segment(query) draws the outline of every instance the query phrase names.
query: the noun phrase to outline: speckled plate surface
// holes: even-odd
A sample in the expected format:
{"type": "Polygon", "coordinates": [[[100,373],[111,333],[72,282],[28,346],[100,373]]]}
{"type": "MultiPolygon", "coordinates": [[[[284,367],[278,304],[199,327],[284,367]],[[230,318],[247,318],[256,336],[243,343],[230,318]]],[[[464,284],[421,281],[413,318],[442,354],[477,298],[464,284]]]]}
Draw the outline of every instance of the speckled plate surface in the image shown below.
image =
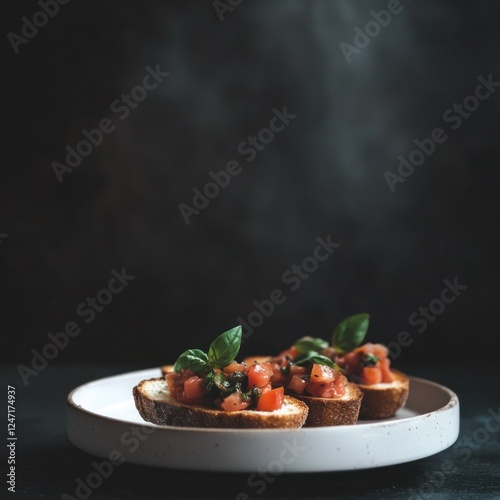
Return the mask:
{"type": "Polygon", "coordinates": [[[81,450],[117,463],[123,462],[162,467],[205,471],[295,473],[365,469],[407,462],[431,456],[449,447],[456,441],[459,431],[459,403],[457,395],[446,387],[425,379],[410,377],[410,391],[406,406],[390,419],[375,421],[360,421],[355,425],[331,427],[274,430],[270,429],[199,429],[158,426],[143,421],[135,407],[131,389],[142,380],[159,376],[160,368],[153,368],[100,379],[75,388],[68,396],[67,430],[70,441],[81,450]]]}

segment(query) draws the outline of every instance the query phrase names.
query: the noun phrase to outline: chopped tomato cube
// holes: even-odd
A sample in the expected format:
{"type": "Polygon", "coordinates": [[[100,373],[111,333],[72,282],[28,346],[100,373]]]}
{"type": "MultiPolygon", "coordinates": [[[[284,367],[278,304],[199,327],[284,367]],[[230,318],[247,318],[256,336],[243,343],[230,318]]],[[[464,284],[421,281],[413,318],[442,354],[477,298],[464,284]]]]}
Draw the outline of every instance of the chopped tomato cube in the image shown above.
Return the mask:
{"type": "Polygon", "coordinates": [[[270,380],[273,386],[277,386],[283,384],[286,378],[285,374],[281,371],[281,367],[279,363],[275,362],[272,362],[271,365],[272,365],[273,373],[270,380]]]}
{"type": "Polygon", "coordinates": [[[187,379],[184,383],[184,387],[179,399],[182,403],[191,404],[196,403],[200,401],[204,393],[204,382],[202,378],[196,376],[192,376],[187,379]]]}
{"type": "Polygon", "coordinates": [[[311,381],[306,386],[305,390],[309,395],[317,397],[333,397],[326,394],[331,394],[333,390],[334,386],[334,382],[320,383],[315,383],[311,381]]]}
{"type": "Polygon", "coordinates": [[[371,385],[376,384],[382,382],[382,371],[379,367],[373,366],[374,367],[367,366],[363,367],[361,376],[363,383],[371,385]]]}
{"type": "Polygon", "coordinates": [[[304,391],[308,383],[307,381],[306,381],[298,375],[293,375],[289,383],[288,384],[287,388],[293,391],[298,394],[303,394],[304,391]]]}
{"type": "Polygon", "coordinates": [[[361,355],[362,353],[357,348],[356,350],[346,353],[343,356],[343,362],[348,366],[355,366],[359,364],[361,355]]]}
{"type": "Polygon", "coordinates": [[[345,392],[347,384],[347,379],[338,369],[324,365],[314,364],[312,368],[309,382],[305,387],[305,392],[312,396],[326,398],[337,398],[342,396],[345,392]]]}
{"type": "Polygon", "coordinates": [[[230,364],[223,368],[224,373],[229,374],[236,372],[246,372],[248,367],[247,366],[243,361],[243,363],[239,363],[233,360],[230,364]]]}
{"type": "Polygon", "coordinates": [[[177,399],[181,400],[185,382],[186,380],[195,375],[191,370],[187,369],[182,369],[179,373],[173,372],[164,376],[172,396],[177,399]]]}
{"type": "Polygon", "coordinates": [[[307,372],[307,368],[304,366],[291,365],[290,368],[290,374],[295,375],[305,375],[307,372]]]}
{"type": "Polygon", "coordinates": [[[262,387],[268,384],[273,373],[273,369],[270,362],[265,362],[263,363],[255,363],[249,368],[247,373],[248,379],[248,388],[251,389],[257,387],[262,387]]]}
{"type": "Polygon", "coordinates": [[[370,348],[372,353],[379,358],[387,358],[389,352],[387,347],[381,344],[371,344],[370,348]]]}
{"type": "Polygon", "coordinates": [[[312,368],[311,373],[311,383],[327,383],[335,381],[336,370],[334,368],[324,365],[320,365],[315,363],[312,368]]]}
{"type": "Polygon", "coordinates": [[[282,407],[284,399],[284,390],[283,386],[278,388],[269,390],[263,394],[259,399],[257,403],[257,411],[272,411],[280,409],[282,407]]]}
{"type": "Polygon", "coordinates": [[[246,400],[243,400],[241,392],[238,391],[231,394],[224,399],[221,404],[221,408],[227,412],[240,411],[246,409],[250,405],[251,401],[250,399],[246,400]]]}
{"type": "Polygon", "coordinates": [[[271,383],[269,383],[263,387],[259,388],[261,392],[261,394],[265,394],[264,393],[269,391],[272,390],[272,387],[271,383]]]}
{"type": "Polygon", "coordinates": [[[382,375],[382,382],[389,383],[394,381],[394,376],[390,369],[390,360],[387,358],[383,358],[381,359],[380,360],[380,364],[382,375]]]}

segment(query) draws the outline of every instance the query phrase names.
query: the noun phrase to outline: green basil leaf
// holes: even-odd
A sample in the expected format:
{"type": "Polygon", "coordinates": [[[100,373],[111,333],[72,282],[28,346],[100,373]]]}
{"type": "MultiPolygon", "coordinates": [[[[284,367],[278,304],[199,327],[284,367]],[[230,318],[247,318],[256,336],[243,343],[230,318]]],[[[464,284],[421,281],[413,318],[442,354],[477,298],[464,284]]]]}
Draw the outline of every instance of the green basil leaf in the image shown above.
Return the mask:
{"type": "Polygon", "coordinates": [[[378,363],[379,359],[378,357],[370,353],[367,353],[361,361],[362,366],[374,366],[378,363]]]}
{"type": "Polygon", "coordinates": [[[368,330],[370,315],[363,313],[350,316],[341,321],[336,327],[333,333],[332,338],[331,345],[338,353],[342,354],[350,351],[362,344],[368,330]]]}
{"type": "Polygon", "coordinates": [[[206,393],[210,393],[214,391],[215,387],[214,380],[214,376],[215,372],[211,371],[206,375],[206,376],[204,380],[204,390],[206,393]]]}
{"type": "Polygon", "coordinates": [[[203,374],[207,373],[210,369],[210,367],[206,353],[198,349],[190,349],[183,352],[178,358],[174,365],[174,371],[179,372],[183,369],[191,369],[194,373],[199,374],[203,374]]]}
{"type": "Polygon", "coordinates": [[[329,366],[333,368],[338,368],[336,364],[329,358],[320,354],[315,351],[309,351],[304,353],[303,353],[294,360],[292,364],[296,365],[300,365],[304,364],[308,362],[316,363],[316,364],[329,366]]]}
{"type": "Polygon", "coordinates": [[[240,325],[227,331],[218,336],[211,344],[208,351],[208,360],[212,367],[217,368],[223,368],[232,362],[239,353],[242,336],[242,328],[240,325]]]}
{"type": "Polygon", "coordinates": [[[320,351],[328,346],[328,342],[320,338],[304,337],[297,341],[294,345],[299,352],[303,353],[309,351],[320,351]]]}

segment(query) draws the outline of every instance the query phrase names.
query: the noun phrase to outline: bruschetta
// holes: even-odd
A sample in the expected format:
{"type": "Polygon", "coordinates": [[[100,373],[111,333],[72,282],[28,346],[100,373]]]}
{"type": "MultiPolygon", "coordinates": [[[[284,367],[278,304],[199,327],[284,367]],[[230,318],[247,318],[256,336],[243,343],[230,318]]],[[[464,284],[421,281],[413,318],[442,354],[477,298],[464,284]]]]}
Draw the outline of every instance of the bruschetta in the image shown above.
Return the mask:
{"type": "MultiPolygon", "coordinates": [[[[336,422],[335,415],[339,415],[337,420],[341,423],[352,423],[358,402],[357,393],[361,393],[359,412],[359,419],[383,419],[393,417],[399,409],[405,406],[409,393],[409,379],[407,375],[391,367],[388,349],[381,344],[363,343],[368,330],[370,318],[368,314],[356,314],[343,319],[335,328],[330,342],[320,338],[302,337],[277,357],[255,356],[246,358],[245,362],[271,360],[274,367],[274,374],[271,380],[273,387],[284,385],[286,393],[292,393],[300,385],[295,377],[294,382],[285,378],[287,370],[296,371],[297,362],[307,357],[325,362],[326,357],[348,382],[346,393],[342,398],[332,400],[329,405],[319,401],[321,394],[307,394],[299,398],[308,404],[309,412],[307,425],[317,422],[321,425],[332,425],[325,422],[336,422]],[[326,411],[331,406],[331,411],[326,411]]],[[[311,375],[313,367],[310,362],[306,367],[311,371],[304,375],[311,375]]],[[[336,381],[344,379],[337,376],[336,381]]],[[[293,396],[300,397],[300,393],[293,396]]]]}
{"type": "Polygon", "coordinates": [[[160,425],[192,427],[240,428],[299,428],[306,422],[309,407],[301,401],[285,394],[283,387],[272,387],[270,381],[273,371],[271,363],[238,363],[235,359],[239,351],[242,335],[242,327],[238,326],[218,336],[211,344],[206,353],[199,349],[189,349],[180,355],[174,365],[161,367],[164,376],[142,381],[133,388],[133,395],[136,408],[144,420],[160,425]]]}
{"type": "Polygon", "coordinates": [[[335,363],[315,351],[305,350],[293,346],[275,357],[257,356],[246,358],[246,362],[260,363],[268,361],[273,369],[273,374],[270,380],[273,388],[282,387],[287,394],[307,404],[309,411],[305,426],[310,427],[345,425],[355,424],[358,420],[363,395],[361,391],[356,385],[349,382],[335,363]]]}
{"type": "Polygon", "coordinates": [[[356,383],[364,395],[360,413],[360,419],[381,419],[393,417],[397,411],[404,406],[409,394],[409,378],[403,373],[390,367],[390,361],[387,347],[381,344],[366,343],[342,355],[335,355],[336,362],[343,368],[348,379],[356,383]]]}
{"type": "Polygon", "coordinates": [[[221,410],[210,404],[190,404],[182,403],[171,394],[168,384],[163,376],[162,377],[141,381],[133,390],[133,394],[136,407],[144,420],[159,425],[189,427],[214,428],[299,428],[304,425],[308,411],[307,405],[301,401],[285,395],[279,409],[268,411],[260,411],[253,409],[233,411],[227,411],[221,410]]]}

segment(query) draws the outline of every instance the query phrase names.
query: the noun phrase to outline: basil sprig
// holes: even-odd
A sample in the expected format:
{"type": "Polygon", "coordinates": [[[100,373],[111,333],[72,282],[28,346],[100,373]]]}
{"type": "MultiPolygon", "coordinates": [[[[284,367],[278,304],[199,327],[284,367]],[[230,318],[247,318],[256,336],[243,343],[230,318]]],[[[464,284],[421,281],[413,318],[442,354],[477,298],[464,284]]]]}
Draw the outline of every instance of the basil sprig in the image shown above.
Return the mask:
{"type": "Polygon", "coordinates": [[[223,368],[232,362],[236,357],[239,351],[242,337],[242,326],[237,326],[225,332],[217,337],[211,344],[208,351],[208,361],[213,368],[223,368]]]}
{"type": "Polygon", "coordinates": [[[208,354],[199,349],[190,349],[185,351],[179,356],[174,365],[174,371],[179,372],[183,369],[190,369],[195,373],[199,375],[205,375],[215,368],[222,368],[230,364],[236,357],[240,348],[242,336],[242,328],[240,325],[221,334],[213,341],[209,347],[208,354]]]}
{"type": "Polygon", "coordinates": [[[201,374],[206,374],[210,370],[210,366],[208,360],[207,354],[199,349],[189,349],[182,353],[177,360],[174,365],[174,371],[179,372],[183,369],[191,369],[194,373],[201,374]]]}
{"type": "Polygon", "coordinates": [[[362,344],[368,330],[370,315],[365,313],[361,313],[347,317],[338,324],[334,330],[331,342],[332,347],[340,354],[342,354],[350,351],[362,344]]]}
{"type": "Polygon", "coordinates": [[[294,345],[299,352],[304,353],[310,351],[315,351],[319,352],[328,346],[328,342],[320,338],[314,338],[306,336],[298,340],[294,345]]]}

